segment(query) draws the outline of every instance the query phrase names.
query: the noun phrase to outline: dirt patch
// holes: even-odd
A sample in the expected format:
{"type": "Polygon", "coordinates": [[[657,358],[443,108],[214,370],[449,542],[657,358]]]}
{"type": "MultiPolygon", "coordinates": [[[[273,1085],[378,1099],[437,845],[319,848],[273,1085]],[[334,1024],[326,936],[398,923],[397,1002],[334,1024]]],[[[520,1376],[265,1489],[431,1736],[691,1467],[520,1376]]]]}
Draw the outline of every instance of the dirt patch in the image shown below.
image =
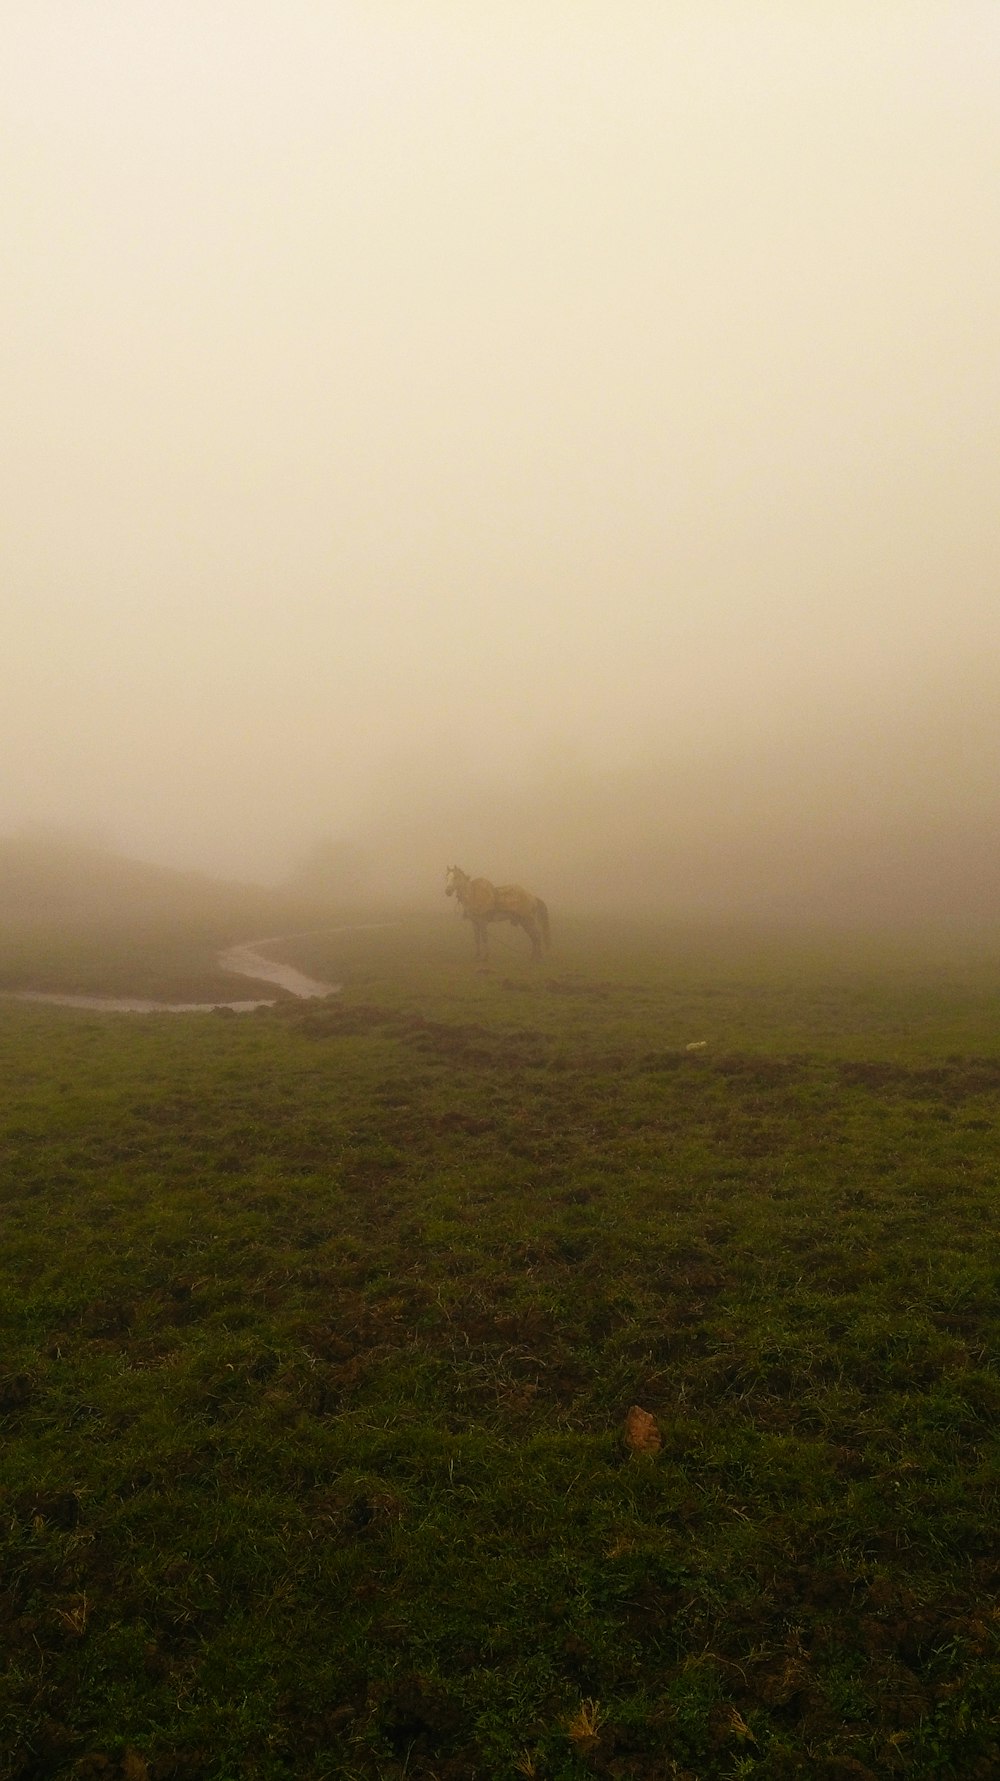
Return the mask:
{"type": "Polygon", "coordinates": [[[440,1115],[430,1115],[425,1120],[425,1129],[438,1134],[459,1133],[474,1136],[493,1134],[498,1130],[497,1121],[478,1117],[457,1110],[450,1110],[440,1115]]]}
{"type": "Polygon", "coordinates": [[[712,1066],[716,1074],[739,1084],[750,1084],[762,1086],[771,1086],[800,1080],[805,1072],[807,1060],[797,1057],[763,1057],[750,1054],[733,1053],[725,1055],[713,1061],[712,1066]]]}
{"type": "Polygon", "coordinates": [[[422,1015],[368,1005],[344,1006],[340,1004],[294,1010],[289,1023],[306,1038],[319,1039],[358,1036],[380,1031],[391,1033],[425,1054],[475,1063],[503,1064],[544,1061],[547,1047],[542,1033],[528,1029],[501,1031],[476,1023],[460,1023],[435,1020],[422,1015]]]}
{"type": "Polygon", "coordinates": [[[550,994],[562,996],[573,996],[607,1001],[610,997],[611,987],[608,983],[593,983],[572,978],[550,978],[546,980],[545,987],[550,994]]]}
{"type": "Polygon", "coordinates": [[[1000,1091],[1000,1060],[970,1057],[949,1059],[939,1065],[909,1066],[888,1060],[846,1061],[839,1064],[837,1074],[844,1084],[873,1090],[879,1093],[956,1103],[1000,1091]]]}
{"type": "Polygon", "coordinates": [[[303,1008],[296,1004],[290,1004],[287,1017],[290,1024],[307,1038],[318,1039],[355,1036],[398,1025],[401,1017],[393,1011],[366,1004],[346,1006],[338,1002],[303,1008]]]}
{"type": "Polygon", "coordinates": [[[0,1414],[8,1415],[25,1408],[32,1402],[35,1394],[35,1384],[28,1374],[18,1374],[0,1378],[0,1414]]]}

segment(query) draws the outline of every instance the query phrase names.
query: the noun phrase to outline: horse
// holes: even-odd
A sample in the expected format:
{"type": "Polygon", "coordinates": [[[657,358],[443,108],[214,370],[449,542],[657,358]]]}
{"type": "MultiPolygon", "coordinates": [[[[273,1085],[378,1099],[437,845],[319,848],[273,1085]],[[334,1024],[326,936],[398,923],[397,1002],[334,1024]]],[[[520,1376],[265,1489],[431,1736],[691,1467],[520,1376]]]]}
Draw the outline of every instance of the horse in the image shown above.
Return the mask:
{"type": "Polygon", "coordinates": [[[485,960],[487,956],[487,924],[497,921],[508,921],[524,930],[531,942],[533,959],[540,959],[543,946],[548,949],[551,943],[548,909],[544,901],[517,885],[496,886],[484,878],[472,878],[456,866],[447,867],[445,894],[455,896],[462,909],[464,917],[472,921],[475,958],[485,960]]]}

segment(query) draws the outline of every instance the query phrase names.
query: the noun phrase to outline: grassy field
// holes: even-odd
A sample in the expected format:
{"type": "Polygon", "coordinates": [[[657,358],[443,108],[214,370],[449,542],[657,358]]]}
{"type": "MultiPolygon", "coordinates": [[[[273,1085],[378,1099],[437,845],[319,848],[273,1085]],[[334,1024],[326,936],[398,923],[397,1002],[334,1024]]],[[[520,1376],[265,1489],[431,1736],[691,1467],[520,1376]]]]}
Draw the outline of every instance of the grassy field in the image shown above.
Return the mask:
{"type": "MultiPolygon", "coordinates": [[[[998,1241],[999,954],[561,923],[558,953],[534,970],[521,937],[498,932],[490,972],[473,970],[469,928],[444,917],[290,943],[286,956],[346,987],[338,1000],[237,1016],[110,1016],[0,1002],[3,1243],[0,1251],[2,1510],[0,1777],[20,1781],[75,1775],[132,1781],[347,1781],[886,1776],[985,1778],[1000,1774],[1000,1245],[998,1241]],[[621,1431],[632,1404],[656,1417],[660,1450],[630,1456],[621,1431]]],[[[209,985],[212,965],[162,937],[155,979],[165,995],[209,985]]],[[[148,990],[113,950],[106,984],[94,949],[65,987],[148,990]]],[[[17,981],[31,975],[31,947],[21,931],[17,981]]]]}

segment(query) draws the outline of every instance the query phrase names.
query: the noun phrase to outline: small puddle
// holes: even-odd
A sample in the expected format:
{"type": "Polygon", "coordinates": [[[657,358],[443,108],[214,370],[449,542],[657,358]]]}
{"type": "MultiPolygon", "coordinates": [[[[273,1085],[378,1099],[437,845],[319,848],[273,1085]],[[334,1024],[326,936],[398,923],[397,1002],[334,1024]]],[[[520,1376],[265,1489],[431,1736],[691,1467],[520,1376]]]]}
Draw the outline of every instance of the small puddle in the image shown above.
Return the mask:
{"type": "MultiPolygon", "coordinates": [[[[247,1013],[263,1007],[275,1007],[276,998],[266,998],[185,1002],[167,1002],[139,997],[122,997],[27,990],[5,992],[12,999],[33,1003],[108,1012],[135,1013],[208,1013],[218,1010],[247,1013]]],[[[268,959],[257,948],[282,944],[282,940],[298,937],[288,934],[229,947],[217,955],[217,966],[227,974],[244,976],[259,982],[275,984],[299,999],[315,999],[338,993],[341,986],[313,979],[292,966],[268,959]]]]}

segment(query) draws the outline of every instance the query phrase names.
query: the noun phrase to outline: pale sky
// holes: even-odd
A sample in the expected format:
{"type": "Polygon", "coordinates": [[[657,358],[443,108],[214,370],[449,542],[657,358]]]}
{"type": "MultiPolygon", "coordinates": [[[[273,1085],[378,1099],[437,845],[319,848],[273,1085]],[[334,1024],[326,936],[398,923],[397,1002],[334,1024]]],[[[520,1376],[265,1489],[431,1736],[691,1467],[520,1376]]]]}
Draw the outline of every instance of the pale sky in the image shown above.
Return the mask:
{"type": "Polygon", "coordinates": [[[989,3],[592,0],[5,0],[0,65],[0,373],[2,388],[0,831],[26,821],[103,825],[127,852],[241,875],[278,876],[317,839],[366,826],[375,807],[439,804],[439,829],[473,797],[531,801],[567,784],[585,830],[587,785],[612,788],[700,763],[736,799],[749,767],[785,810],[827,798],[845,824],[883,738],[896,800],[993,820],[1000,751],[1000,5],[989,3]]]}

